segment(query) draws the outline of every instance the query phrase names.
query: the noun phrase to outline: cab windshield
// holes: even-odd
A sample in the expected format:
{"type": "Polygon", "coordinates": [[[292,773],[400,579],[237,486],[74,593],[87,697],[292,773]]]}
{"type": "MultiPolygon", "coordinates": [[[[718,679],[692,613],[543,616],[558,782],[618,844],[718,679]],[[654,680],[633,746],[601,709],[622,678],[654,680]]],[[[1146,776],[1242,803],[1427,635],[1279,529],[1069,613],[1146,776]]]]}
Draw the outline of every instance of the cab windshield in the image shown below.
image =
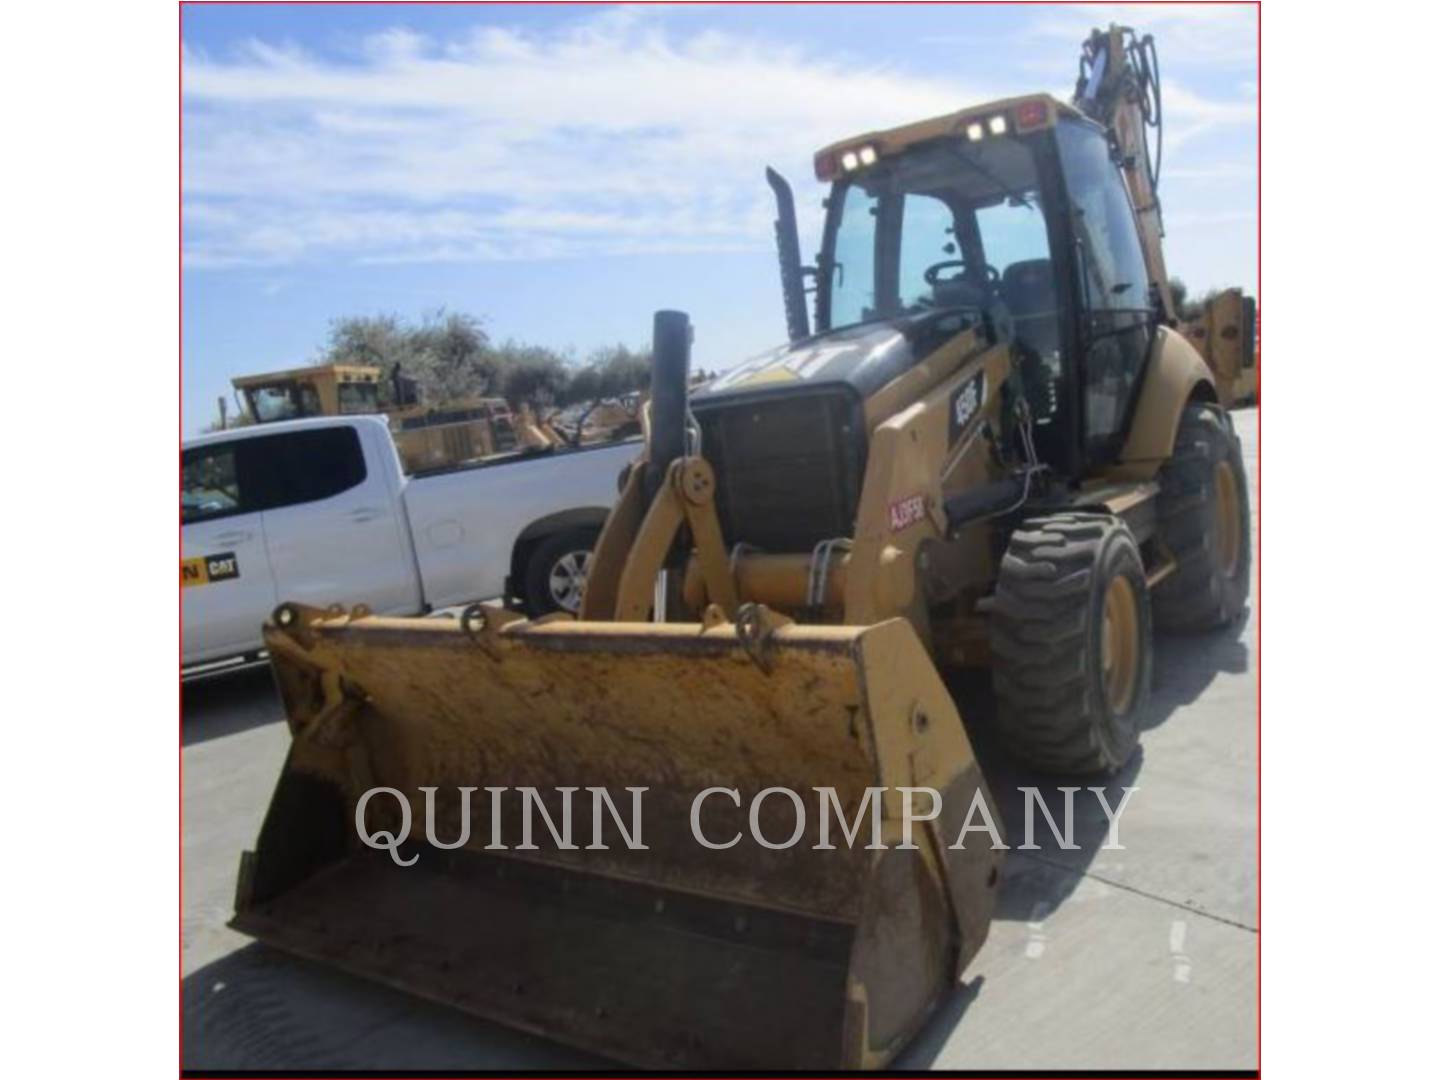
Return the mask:
{"type": "Polygon", "coordinates": [[[980,307],[1003,300],[1013,315],[1044,315],[1054,325],[1055,306],[1047,228],[1036,166],[1026,141],[1008,137],[985,138],[977,142],[948,137],[882,161],[837,184],[830,198],[819,309],[821,330],[952,307],[980,307]]]}
{"type": "Polygon", "coordinates": [[[246,395],[251,414],[257,422],[263,423],[296,418],[302,415],[298,398],[298,389],[294,383],[280,383],[248,389],[246,395]]]}
{"type": "Polygon", "coordinates": [[[246,389],[245,394],[251,416],[259,423],[263,423],[322,415],[322,409],[317,391],[311,384],[293,381],[285,381],[246,389]]]}

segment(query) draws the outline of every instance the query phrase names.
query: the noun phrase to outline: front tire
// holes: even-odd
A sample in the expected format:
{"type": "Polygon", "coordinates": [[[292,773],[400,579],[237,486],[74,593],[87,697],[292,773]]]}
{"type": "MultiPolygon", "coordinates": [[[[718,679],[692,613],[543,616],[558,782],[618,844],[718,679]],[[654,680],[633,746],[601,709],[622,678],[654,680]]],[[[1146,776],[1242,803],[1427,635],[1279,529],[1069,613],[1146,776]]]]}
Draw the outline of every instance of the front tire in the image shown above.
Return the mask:
{"type": "Polygon", "coordinates": [[[1175,570],[1157,584],[1153,597],[1157,627],[1170,631],[1202,631],[1229,624],[1243,613],[1248,597],[1250,578],[1250,511],[1241,446],[1226,415],[1215,405],[1192,403],[1183,412],[1172,457],[1160,473],[1161,490],[1157,507],[1160,539],[1176,561],[1175,570]]]}
{"type": "Polygon", "coordinates": [[[525,571],[525,607],[530,616],[535,617],[559,611],[577,614],[591,561],[593,548],[598,538],[598,531],[591,529],[570,529],[553,535],[540,542],[529,555],[525,571]]]}
{"type": "Polygon", "coordinates": [[[1107,514],[1065,513],[1027,520],[1012,534],[998,576],[990,628],[999,729],[1015,757],[1045,772],[1073,775],[1116,772],[1129,760],[1138,743],[1139,720],[1148,703],[1153,662],[1150,599],[1139,548],[1125,522],[1107,514]]]}

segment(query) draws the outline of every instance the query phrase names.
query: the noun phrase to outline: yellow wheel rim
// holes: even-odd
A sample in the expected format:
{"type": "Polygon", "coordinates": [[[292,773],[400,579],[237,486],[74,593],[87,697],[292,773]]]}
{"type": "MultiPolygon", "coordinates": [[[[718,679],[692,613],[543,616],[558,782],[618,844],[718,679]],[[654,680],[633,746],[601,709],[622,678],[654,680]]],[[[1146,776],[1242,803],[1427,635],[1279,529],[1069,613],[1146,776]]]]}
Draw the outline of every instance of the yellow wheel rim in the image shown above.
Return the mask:
{"type": "Polygon", "coordinates": [[[1238,571],[1242,542],[1242,525],[1238,482],[1234,471],[1229,462],[1220,460],[1215,467],[1215,482],[1216,496],[1215,503],[1216,529],[1221,568],[1226,577],[1233,577],[1238,571]]]}
{"type": "Polygon", "coordinates": [[[1113,715],[1124,715],[1129,709],[1134,699],[1140,664],[1140,637],[1138,607],[1134,588],[1128,578],[1116,575],[1110,582],[1105,592],[1102,631],[1101,665],[1107,703],[1113,715]]]}

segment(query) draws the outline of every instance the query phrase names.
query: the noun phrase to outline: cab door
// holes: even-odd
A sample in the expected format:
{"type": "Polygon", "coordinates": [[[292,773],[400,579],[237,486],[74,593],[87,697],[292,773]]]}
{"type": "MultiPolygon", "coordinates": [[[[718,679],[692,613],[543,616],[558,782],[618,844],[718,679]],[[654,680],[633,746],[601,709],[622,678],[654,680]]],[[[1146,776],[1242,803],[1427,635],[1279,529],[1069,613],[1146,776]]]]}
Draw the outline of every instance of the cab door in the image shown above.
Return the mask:
{"type": "Polygon", "coordinates": [[[186,665],[257,651],[262,647],[261,626],[276,604],[275,585],[266,550],[262,515],[241,478],[239,448],[247,439],[195,447],[182,453],[182,554],[180,572],[182,611],[182,664],[186,665]]]}
{"type": "MultiPolygon", "coordinates": [[[[400,500],[380,469],[369,468],[359,429],[349,424],[289,432],[266,441],[246,467],[262,478],[264,535],[279,599],[319,606],[364,604],[377,613],[412,614],[422,609],[419,579],[400,500]]],[[[365,435],[384,435],[383,431],[365,431],[365,435]]]]}
{"type": "Polygon", "coordinates": [[[1083,458],[1091,468],[1114,461],[1122,447],[1155,329],[1156,313],[1151,298],[1151,286],[1129,197],[1104,133],[1092,123],[1066,118],[1057,127],[1057,137],[1074,239],[1080,322],[1078,338],[1080,350],[1078,369],[1083,458]]]}

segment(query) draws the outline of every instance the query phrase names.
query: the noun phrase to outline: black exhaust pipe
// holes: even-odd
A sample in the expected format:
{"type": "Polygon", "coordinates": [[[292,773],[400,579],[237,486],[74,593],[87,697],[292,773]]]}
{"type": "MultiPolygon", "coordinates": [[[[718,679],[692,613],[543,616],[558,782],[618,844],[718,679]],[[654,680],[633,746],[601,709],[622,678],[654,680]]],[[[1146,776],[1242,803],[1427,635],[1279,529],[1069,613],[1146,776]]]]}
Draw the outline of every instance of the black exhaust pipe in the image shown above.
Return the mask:
{"type": "Polygon", "coordinates": [[[775,196],[777,216],[774,225],[788,335],[793,343],[810,335],[808,312],[805,299],[804,278],[805,271],[801,263],[796,214],[793,192],[788,182],[772,168],[766,167],[766,179],[775,196]]]}
{"type": "Polygon", "coordinates": [[[650,503],[658,492],[671,463],[685,454],[689,373],[692,329],[688,313],[662,310],[654,314],[650,414],[649,458],[645,484],[646,504],[650,503]]]}

